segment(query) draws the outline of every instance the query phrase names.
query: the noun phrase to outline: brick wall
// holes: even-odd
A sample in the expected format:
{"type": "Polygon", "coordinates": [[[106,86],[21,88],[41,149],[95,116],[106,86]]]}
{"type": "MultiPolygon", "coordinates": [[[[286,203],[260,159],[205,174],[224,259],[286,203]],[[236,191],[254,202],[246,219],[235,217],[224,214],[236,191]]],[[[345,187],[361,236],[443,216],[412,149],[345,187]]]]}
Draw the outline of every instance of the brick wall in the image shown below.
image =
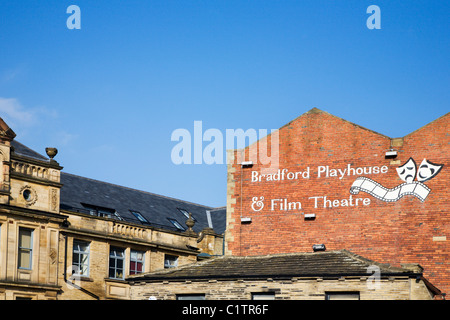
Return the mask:
{"type": "MultiPolygon", "coordinates": [[[[311,252],[313,244],[325,244],[328,250],[346,249],[372,260],[397,266],[403,263],[419,263],[425,268],[424,276],[445,293],[450,291],[450,225],[449,200],[450,134],[449,125],[450,113],[400,139],[392,139],[314,108],[278,130],[279,142],[279,171],[275,170],[270,177],[259,175],[270,166],[256,163],[251,167],[243,168],[237,163],[228,165],[226,253],[234,255],[254,255],[295,252],[311,252]],[[371,179],[387,188],[393,188],[403,183],[396,169],[405,163],[411,156],[419,167],[424,158],[433,163],[445,165],[437,175],[423,184],[431,189],[423,203],[417,196],[407,195],[396,201],[385,202],[363,191],[352,195],[349,190],[356,178],[363,176],[371,179]],[[392,147],[399,152],[395,159],[385,159],[385,152],[392,147]],[[260,210],[254,200],[261,200],[263,196],[264,207],[260,210]],[[252,218],[251,223],[241,224],[241,217],[252,218]],[[305,221],[305,214],[315,214],[315,219],[305,221]]],[[[238,150],[229,154],[238,159],[238,150]]],[[[248,148],[244,151],[249,156],[253,151],[248,148]]]]}

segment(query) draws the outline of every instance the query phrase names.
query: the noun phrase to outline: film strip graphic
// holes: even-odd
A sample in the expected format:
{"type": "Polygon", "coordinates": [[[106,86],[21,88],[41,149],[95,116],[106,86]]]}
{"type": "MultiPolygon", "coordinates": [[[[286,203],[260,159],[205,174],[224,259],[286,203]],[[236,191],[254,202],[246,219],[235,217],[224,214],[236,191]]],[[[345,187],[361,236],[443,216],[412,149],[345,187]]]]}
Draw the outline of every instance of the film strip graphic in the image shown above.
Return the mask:
{"type": "Polygon", "coordinates": [[[415,181],[408,183],[404,183],[390,189],[383,186],[377,182],[369,178],[363,177],[357,177],[350,188],[350,194],[357,194],[361,191],[365,192],[380,200],[387,202],[395,202],[407,195],[412,195],[424,202],[428,195],[431,189],[421,182],[415,181]]]}

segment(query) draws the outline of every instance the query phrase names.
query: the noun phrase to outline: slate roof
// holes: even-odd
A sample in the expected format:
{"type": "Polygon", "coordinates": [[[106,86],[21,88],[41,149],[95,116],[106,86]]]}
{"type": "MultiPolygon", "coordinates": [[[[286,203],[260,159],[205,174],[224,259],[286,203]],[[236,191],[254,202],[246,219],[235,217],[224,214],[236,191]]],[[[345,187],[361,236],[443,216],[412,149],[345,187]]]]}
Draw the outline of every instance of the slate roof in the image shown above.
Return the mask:
{"type": "Polygon", "coordinates": [[[15,140],[11,140],[11,146],[13,147],[16,154],[44,161],[49,161],[49,158],[46,157],[31,149],[19,142],[15,140]]]}
{"type": "MultiPolygon", "coordinates": [[[[113,184],[67,173],[61,171],[61,181],[63,185],[61,189],[60,208],[64,210],[89,214],[92,207],[99,209],[109,209],[118,213],[118,217],[113,214],[111,218],[120,219],[129,222],[152,226],[173,231],[180,231],[167,218],[174,219],[187,229],[185,223],[187,219],[179,209],[184,209],[191,213],[196,222],[193,228],[196,233],[209,226],[207,215],[207,211],[210,211],[211,222],[214,231],[219,234],[224,234],[226,226],[226,207],[216,208],[193,203],[152,193],[113,184]],[[131,210],[138,211],[148,222],[143,222],[139,220],[132,214],[131,210]]],[[[50,159],[15,140],[11,140],[15,154],[43,161],[50,161],[50,159]]]]}
{"type": "MultiPolygon", "coordinates": [[[[89,207],[94,206],[102,209],[111,209],[116,212],[125,221],[161,228],[174,231],[179,231],[168,219],[174,219],[186,229],[186,216],[178,209],[184,209],[191,213],[196,222],[193,228],[195,232],[199,232],[209,226],[207,215],[207,211],[210,211],[212,225],[215,232],[219,234],[224,234],[226,224],[225,207],[221,208],[215,208],[147,192],[79,176],[67,173],[61,172],[61,182],[63,186],[61,189],[61,209],[89,214],[89,207]],[[131,213],[131,211],[138,211],[148,222],[142,222],[131,213]]],[[[110,218],[118,218],[113,215],[110,218]]]]}
{"type": "Polygon", "coordinates": [[[345,250],[331,251],[308,253],[282,254],[259,256],[247,256],[243,257],[233,256],[223,256],[176,268],[128,277],[129,281],[162,280],[201,279],[215,279],[232,278],[236,279],[249,278],[283,278],[317,276],[324,277],[357,276],[372,275],[373,271],[368,272],[368,266],[375,265],[379,267],[381,275],[410,275],[414,273],[411,270],[402,268],[396,268],[374,262],[345,250]]]}
{"type": "Polygon", "coordinates": [[[219,234],[224,234],[226,229],[226,206],[222,207],[220,207],[211,209],[210,212],[212,227],[215,232],[219,234]]]}

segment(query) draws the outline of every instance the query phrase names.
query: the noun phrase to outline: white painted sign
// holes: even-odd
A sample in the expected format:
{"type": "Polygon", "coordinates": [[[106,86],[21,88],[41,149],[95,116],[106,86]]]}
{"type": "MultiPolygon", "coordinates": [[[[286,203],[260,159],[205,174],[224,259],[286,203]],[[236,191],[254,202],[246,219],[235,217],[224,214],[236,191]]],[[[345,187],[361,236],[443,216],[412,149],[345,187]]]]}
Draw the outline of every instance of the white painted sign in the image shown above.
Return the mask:
{"type": "MultiPolygon", "coordinates": [[[[354,168],[350,163],[344,168],[331,168],[328,166],[318,166],[315,173],[317,178],[332,178],[334,177],[342,179],[346,176],[360,175],[383,174],[388,172],[388,166],[378,166],[358,167],[354,168]]],[[[287,169],[279,169],[273,173],[268,173],[264,174],[257,171],[252,171],[251,182],[272,181],[297,180],[302,179],[309,179],[311,176],[311,169],[309,166],[302,171],[290,171],[287,169]]]]}
{"type": "Polygon", "coordinates": [[[265,199],[264,196],[258,196],[252,197],[251,209],[256,213],[266,208],[266,211],[299,211],[303,209],[303,202],[308,204],[308,208],[329,208],[348,207],[367,206],[371,204],[371,198],[353,197],[362,191],[380,200],[387,202],[395,202],[407,195],[412,195],[424,202],[431,190],[423,182],[432,178],[438,174],[443,166],[428,161],[424,159],[416,171],[416,164],[413,158],[411,158],[401,166],[396,168],[398,176],[405,182],[393,188],[388,188],[364,175],[374,175],[385,174],[389,171],[387,166],[376,166],[354,167],[350,164],[343,168],[330,168],[330,166],[318,166],[316,171],[312,172],[311,168],[307,166],[304,170],[294,171],[290,171],[287,169],[279,169],[275,172],[263,174],[257,171],[251,171],[251,183],[288,181],[304,179],[309,179],[314,175],[319,179],[330,179],[335,178],[340,180],[348,176],[358,176],[352,184],[349,191],[350,195],[339,198],[332,198],[326,195],[314,196],[309,196],[306,200],[290,199],[286,197],[281,198],[265,199]],[[417,172],[417,181],[414,181],[417,172]]]}
{"type": "Polygon", "coordinates": [[[380,200],[387,202],[395,202],[407,195],[412,195],[424,202],[431,190],[428,186],[426,186],[423,182],[433,178],[439,173],[443,166],[435,164],[424,159],[419,167],[419,170],[417,171],[415,162],[413,158],[411,158],[397,169],[398,176],[405,182],[393,188],[387,188],[378,183],[370,178],[362,177],[357,178],[353,183],[350,189],[350,193],[357,194],[361,191],[365,192],[380,200]],[[414,181],[417,172],[418,181],[414,181]]]}

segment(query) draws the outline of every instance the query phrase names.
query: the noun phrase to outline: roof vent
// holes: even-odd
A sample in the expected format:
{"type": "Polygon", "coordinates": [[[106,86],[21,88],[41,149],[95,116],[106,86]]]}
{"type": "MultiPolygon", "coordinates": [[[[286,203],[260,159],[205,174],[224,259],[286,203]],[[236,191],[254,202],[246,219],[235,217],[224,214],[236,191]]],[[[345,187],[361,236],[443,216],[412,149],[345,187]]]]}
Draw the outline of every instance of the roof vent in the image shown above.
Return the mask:
{"type": "Polygon", "coordinates": [[[312,247],[314,252],[323,251],[327,250],[326,249],[325,244],[314,244],[312,247]]]}

